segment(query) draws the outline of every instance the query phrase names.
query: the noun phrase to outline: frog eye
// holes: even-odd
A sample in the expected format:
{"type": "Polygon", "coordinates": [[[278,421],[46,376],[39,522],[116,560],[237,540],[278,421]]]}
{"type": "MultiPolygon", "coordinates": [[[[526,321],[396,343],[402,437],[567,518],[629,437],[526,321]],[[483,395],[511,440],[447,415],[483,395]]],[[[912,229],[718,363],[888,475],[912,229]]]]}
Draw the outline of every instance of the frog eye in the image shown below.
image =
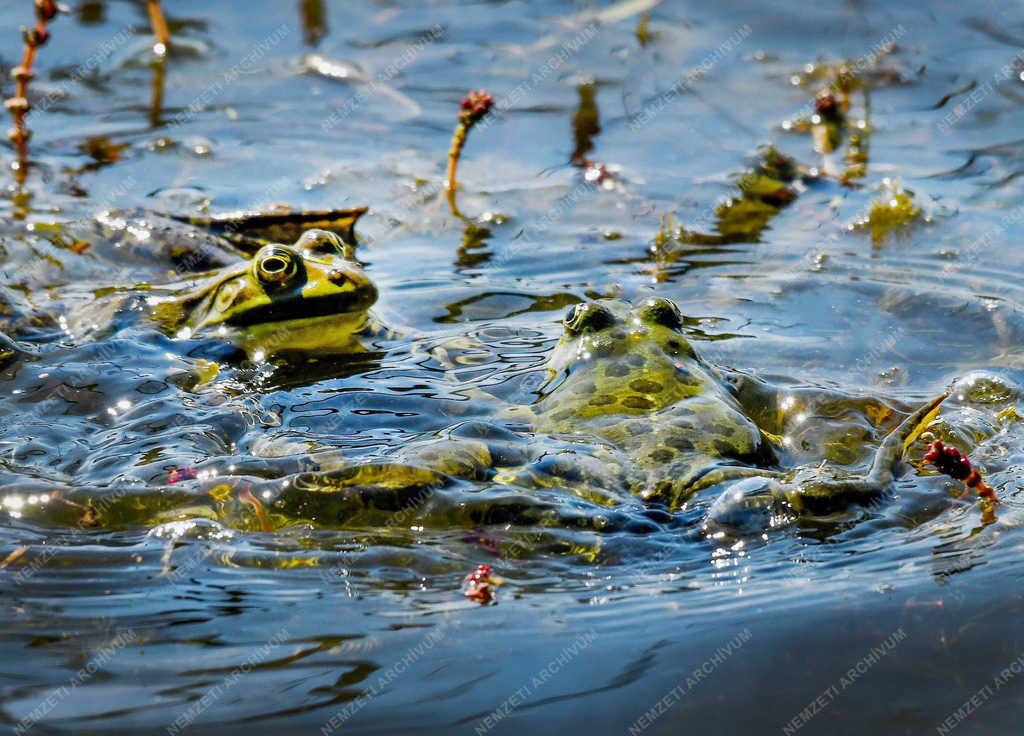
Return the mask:
{"type": "Polygon", "coordinates": [[[590,302],[572,306],[567,311],[563,321],[566,333],[571,336],[575,336],[585,330],[598,331],[611,326],[615,321],[614,315],[605,307],[595,303],[590,302]]]}
{"type": "Polygon", "coordinates": [[[311,229],[304,232],[296,242],[294,247],[316,253],[345,256],[346,251],[345,242],[336,233],[321,229],[311,229]]]}
{"type": "Polygon", "coordinates": [[[298,276],[302,260],[300,255],[291,249],[281,245],[272,245],[262,248],[254,259],[253,266],[254,275],[264,285],[270,287],[281,287],[291,282],[298,276]]]}
{"type": "Polygon", "coordinates": [[[642,317],[646,322],[656,324],[673,329],[680,329],[683,325],[683,318],[677,306],[669,300],[661,298],[653,298],[646,301],[642,308],[642,317]]]}

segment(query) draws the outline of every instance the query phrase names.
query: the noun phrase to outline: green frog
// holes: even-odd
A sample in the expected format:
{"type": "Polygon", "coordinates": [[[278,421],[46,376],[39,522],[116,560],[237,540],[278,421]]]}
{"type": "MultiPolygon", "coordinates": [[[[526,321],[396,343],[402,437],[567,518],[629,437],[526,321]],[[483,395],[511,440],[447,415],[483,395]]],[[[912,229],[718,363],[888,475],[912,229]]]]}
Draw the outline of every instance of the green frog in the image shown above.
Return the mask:
{"type": "Polygon", "coordinates": [[[252,355],[291,350],[324,351],[351,347],[357,335],[366,329],[369,309],[377,300],[378,292],[373,282],[358,265],[347,257],[346,245],[336,233],[311,228],[291,245],[276,243],[263,245],[250,260],[223,267],[211,273],[197,275],[166,296],[152,295],[147,300],[156,321],[166,333],[185,338],[202,333],[236,336],[238,344],[252,355]]]}
{"type": "Polygon", "coordinates": [[[378,298],[376,286],[352,256],[352,246],[335,232],[315,228],[304,231],[293,244],[269,243],[259,245],[252,256],[221,257],[211,270],[193,274],[178,272],[179,280],[167,284],[105,289],[77,294],[65,294],[70,306],[65,306],[62,326],[73,336],[82,337],[108,328],[124,313],[139,312],[149,315],[163,332],[177,338],[216,336],[232,342],[256,359],[284,351],[343,352],[358,349],[358,335],[368,330],[369,310],[378,298]]]}
{"type": "MultiPolygon", "coordinates": [[[[391,460],[364,467],[331,467],[311,457],[317,468],[294,476],[282,492],[268,492],[269,508],[292,518],[298,516],[329,525],[351,523],[377,511],[425,505],[417,514],[418,523],[456,525],[466,522],[524,523],[532,516],[559,515],[547,489],[565,489],[589,501],[611,507],[636,498],[678,509],[701,490],[721,486],[721,496],[710,506],[709,525],[730,531],[759,530],[806,513],[823,513],[852,502],[866,502],[888,489],[905,448],[936,414],[945,394],[908,415],[878,443],[869,471],[861,478],[819,467],[786,467],[787,451],[779,436],[786,411],[801,410],[821,398],[820,391],[779,391],[742,374],[723,369],[703,359],[685,335],[683,316],[671,301],[651,297],[634,306],[620,301],[587,302],[570,307],[563,323],[564,334],[547,361],[548,379],[533,404],[505,408],[506,427],[467,420],[433,441],[406,446],[391,460]],[[488,484],[494,494],[462,493],[451,487],[465,481],[488,484]],[[521,495],[508,497],[506,487],[536,495],[535,508],[521,495]],[[504,508],[479,506],[505,494],[504,508]]],[[[874,400],[835,396],[820,405],[822,413],[835,414],[838,406],[888,419],[897,412],[874,400]]],[[[834,455],[844,461],[872,444],[872,438],[846,438],[834,455]]],[[[486,397],[472,403],[478,412],[486,397]]]]}
{"type": "MultiPolygon", "coordinates": [[[[728,533],[759,532],[807,513],[827,513],[848,504],[873,500],[890,486],[905,449],[935,416],[946,394],[911,412],[898,412],[873,399],[854,399],[840,395],[823,399],[820,391],[781,390],[703,359],[687,338],[680,310],[667,299],[651,298],[634,305],[619,301],[588,302],[571,306],[563,322],[564,335],[547,360],[548,378],[533,404],[506,408],[507,425],[466,420],[433,440],[402,447],[397,455],[367,464],[350,465],[341,457],[315,454],[304,459],[304,469],[251,486],[253,497],[265,501],[265,517],[256,515],[254,501],[238,502],[236,487],[247,488],[250,481],[223,477],[206,482],[225,497],[210,514],[236,527],[269,528],[305,519],[327,527],[387,523],[387,515],[398,512],[425,525],[557,523],[564,513],[581,522],[546,489],[562,489],[609,508],[636,499],[678,510],[703,490],[719,489],[708,502],[707,528],[728,533]],[[838,449],[824,454],[835,469],[790,462],[794,454],[780,438],[789,411],[814,411],[835,416],[844,406],[858,416],[874,415],[879,428],[866,436],[842,435],[838,449]],[[870,458],[870,469],[859,477],[844,468],[870,458]]],[[[161,521],[196,515],[196,510],[168,509],[161,521]]],[[[209,310],[199,310],[192,324],[203,324],[209,310]]]]}
{"type": "MultiPolygon", "coordinates": [[[[862,478],[839,478],[819,470],[786,470],[779,461],[786,454],[780,438],[769,430],[780,431],[781,422],[763,420],[784,410],[774,405],[783,394],[794,405],[794,392],[779,393],[749,377],[717,367],[701,358],[683,332],[683,318],[675,304],[663,298],[650,298],[635,306],[618,301],[590,302],[571,306],[564,320],[564,334],[548,360],[549,377],[537,402],[511,412],[539,432],[578,439],[595,439],[627,465],[622,474],[632,495],[678,508],[701,489],[745,479],[740,498],[728,490],[714,512],[721,517],[779,512],[783,506],[797,513],[878,495],[888,487],[904,449],[934,416],[945,394],[904,419],[878,446],[869,472],[862,478]]],[[[506,475],[508,482],[527,482],[539,474],[528,469],[506,475]]]]}

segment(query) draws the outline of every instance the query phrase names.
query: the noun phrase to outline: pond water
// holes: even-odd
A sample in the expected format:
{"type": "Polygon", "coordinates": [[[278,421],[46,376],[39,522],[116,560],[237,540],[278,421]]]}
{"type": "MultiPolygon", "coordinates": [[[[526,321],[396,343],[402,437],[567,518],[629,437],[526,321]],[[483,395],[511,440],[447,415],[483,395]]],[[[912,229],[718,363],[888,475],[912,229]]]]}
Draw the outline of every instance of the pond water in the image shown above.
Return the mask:
{"type": "MultiPolygon", "coordinates": [[[[1,329],[25,349],[0,361],[1,578],[6,624],[0,631],[0,718],[13,733],[563,733],[567,727],[595,733],[1004,733],[1016,728],[1023,695],[1021,613],[1024,435],[1014,413],[1019,394],[971,402],[970,378],[985,370],[1011,389],[1024,380],[1022,263],[1024,13],[1018,3],[746,2],[346,2],[165,2],[175,42],[163,63],[154,64],[145,2],[87,2],[55,21],[37,63],[28,176],[20,188],[11,174],[0,203],[1,329]],[[474,422],[498,422],[482,391],[509,405],[534,402],[567,306],[604,295],[636,300],[655,295],[677,302],[694,346],[708,360],[794,391],[831,390],[903,412],[957,385],[937,432],[966,446],[1002,500],[993,521],[948,478],[911,467],[877,503],[838,509],[748,537],[706,535],[702,525],[714,492],[671,508],[628,499],[605,505],[556,487],[531,493],[488,481],[463,481],[399,511],[297,517],[273,525],[181,520],[229,475],[258,489],[287,489],[314,456],[380,464],[474,422]],[[169,338],[138,310],[89,312],[115,291],[172,281],[174,266],[157,242],[206,236],[148,213],[264,209],[282,203],[301,210],[364,206],[358,256],[381,294],[373,313],[385,326],[353,354],[246,358],[214,337],[169,338]],[[858,72],[841,149],[824,155],[791,121],[812,114],[820,70],[845,61],[858,72]],[[450,214],[441,187],[458,106],[468,89],[489,89],[502,111],[471,132],[459,170],[459,206],[471,224],[450,214]],[[743,177],[769,144],[807,168],[778,207],[742,199],[743,177]],[[856,227],[892,186],[911,192],[917,217],[893,231],[856,227]],[[507,579],[492,606],[465,599],[462,579],[481,563],[507,579]],[[78,313],[102,324],[90,332],[64,329],[78,313]],[[860,141],[859,169],[842,156],[851,137],[860,141]],[[169,483],[174,467],[197,468],[198,478],[169,483]],[[82,523],[92,497],[101,509],[98,524],[82,523]],[[674,223],[689,232],[668,242],[658,234],[674,223]]],[[[786,424],[787,462],[814,466],[826,456],[862,472],[886,425],[849,411],[786,424]]],[[[32,22],[30,2],[0,12],[0,65],[6,73],[20,60],[19,26],[32,22]]]]}

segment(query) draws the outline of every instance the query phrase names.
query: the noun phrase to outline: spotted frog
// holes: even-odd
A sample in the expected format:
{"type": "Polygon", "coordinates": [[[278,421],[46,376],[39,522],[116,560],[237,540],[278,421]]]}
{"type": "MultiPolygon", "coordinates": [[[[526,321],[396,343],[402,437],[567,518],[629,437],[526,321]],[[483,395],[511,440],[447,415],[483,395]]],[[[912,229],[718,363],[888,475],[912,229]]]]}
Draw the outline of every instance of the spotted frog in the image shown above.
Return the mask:
{"type": "MultiPolygon", "coordinates": [[[[937,411],[943,395],[904,420],[878,447],[870,471],[863,478],[841,478],[814,470],[787,469],[779,463],[786,451],[778,438],[752,417],[777,416],[782,408],[766,406],[780,395],[744,375],[727,371],[702,359],[684,333],[684,320],[677,307],[667,299],[649,298],[634,306],[618,301],[587,302],[570,307],[564,319],[564,334],[548,360],[549,381],[541,388],[541,398],[530,406],[515,410],[512,415],[525,420],[538,432],[571,438],[597,440],[607,452],[623,457],[628,464],[623,475],[631,494],[677,507],[703,488],[745,479],[739,498],[729,493],[717,508],[724,519],[737,509],[777,511],[780,504],[796,509],[876,494],[889,485],[905,444],[912,440],[937,411]]],[[[530,472],[512,474],[521,482],[530,472]]]]}
{"type": "MultiPolygon", "coordinates": [[[[565,489],[594,502],[615,506],[636,497],[677,510],[702,490],[718,487],[706,514],[708,527],[729,532],[761,531],[806,513],[825,513],[852,502],[867,502],[889,488],[904,450],[936,415],[944,394],[896,422],[897,411],[879,415],[879,426],[897,426],[879,441],[872,436],[844,439],[839,445],[854,445],[859,459],[864,459],[864,448],[877,445],[868,472],[852,477],[845,462],[834,464],[837,469],[791,463],[794,454],[776,436],[784,420],[768,420],[808,399],[796,391],[777,392],[771,387],[702,359],[686,336],[683,317],[671,301],[654,298],[632,305],[616,300],[573,305],[564,318],[563,336],[548,358],[548,379],[533,404],[507,408],[507,425],[466,420],[434,440],[405,447],[396,456],[372,464],[350,465],[343,458],[305,457],[305,471],[288,473],[288,481],[268,480],[251,486],[252,498],[229,493],[207,514],[238,527],[269,528],[303,518],[325,526],[383,522],[383,515],[416,507],[417,523],[444,525],[505,523],[557,525],[581,522],[546,489],[565,489]],[[265,499],[265,516],[254,513],[261,506],[251,498],[265,499]],[[472,481],[462,492],[456,484],[472,481]]],[[[850,404],[856,413],[881,411],[882,403],[839,396],[822,413],[850,404]]],[[[213,489],[249,488],[248,481],[219,478],[207,482],[213,489]]],[[[201,326],[211,310],[186,311],[182,321],[201,326]]],[[[193,509],[168,509],[160,521],[184,518],[200,513],[193,509]]],[[[212,291],[200,299],[217,300],[212,291]]],[[[217,310],[227,320],[231,311],[217,310]]]]}

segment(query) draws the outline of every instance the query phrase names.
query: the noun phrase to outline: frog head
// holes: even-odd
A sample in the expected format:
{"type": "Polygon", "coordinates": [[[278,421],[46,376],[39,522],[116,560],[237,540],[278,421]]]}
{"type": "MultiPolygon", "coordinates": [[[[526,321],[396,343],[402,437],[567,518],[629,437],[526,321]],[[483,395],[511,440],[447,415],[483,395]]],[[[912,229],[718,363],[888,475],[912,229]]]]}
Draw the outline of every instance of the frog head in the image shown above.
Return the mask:
{"type": "Polygon", "coordinates": [[[360,267],[345,257],[345,244],[336,234],[322,230],[308,230],[292,245],[266,244],[247,262],[227,267],[197,280],[172,297],[154,300],[156,320],[170,332],[182,337],[214,330],[226,335],[230,329],[246,334],[246,342],[259,343],[275,338],[279,344],[274,348],[296,347],[296,342],[316,344],[317,335],[321,342],[336,342],[341,333],[349,338],[364,326],[369,308],[375,303],[378,293],[374,284],[360,267]]]}
{"type": "Polygon", "coordinates": [[[581,303],[569,308],[563,320],[563,336],[548,361],[549,379],[542,389],[542,403],[557,416],[571,414],[579,418],[616,414],[634,414],[654,411],[687,397],[703,393],[713,385],[714,379],[700,360],[683,332],[683,318],[675,304],[664,298],[649,298],[635,305],[613,300],[581,303]]]}

